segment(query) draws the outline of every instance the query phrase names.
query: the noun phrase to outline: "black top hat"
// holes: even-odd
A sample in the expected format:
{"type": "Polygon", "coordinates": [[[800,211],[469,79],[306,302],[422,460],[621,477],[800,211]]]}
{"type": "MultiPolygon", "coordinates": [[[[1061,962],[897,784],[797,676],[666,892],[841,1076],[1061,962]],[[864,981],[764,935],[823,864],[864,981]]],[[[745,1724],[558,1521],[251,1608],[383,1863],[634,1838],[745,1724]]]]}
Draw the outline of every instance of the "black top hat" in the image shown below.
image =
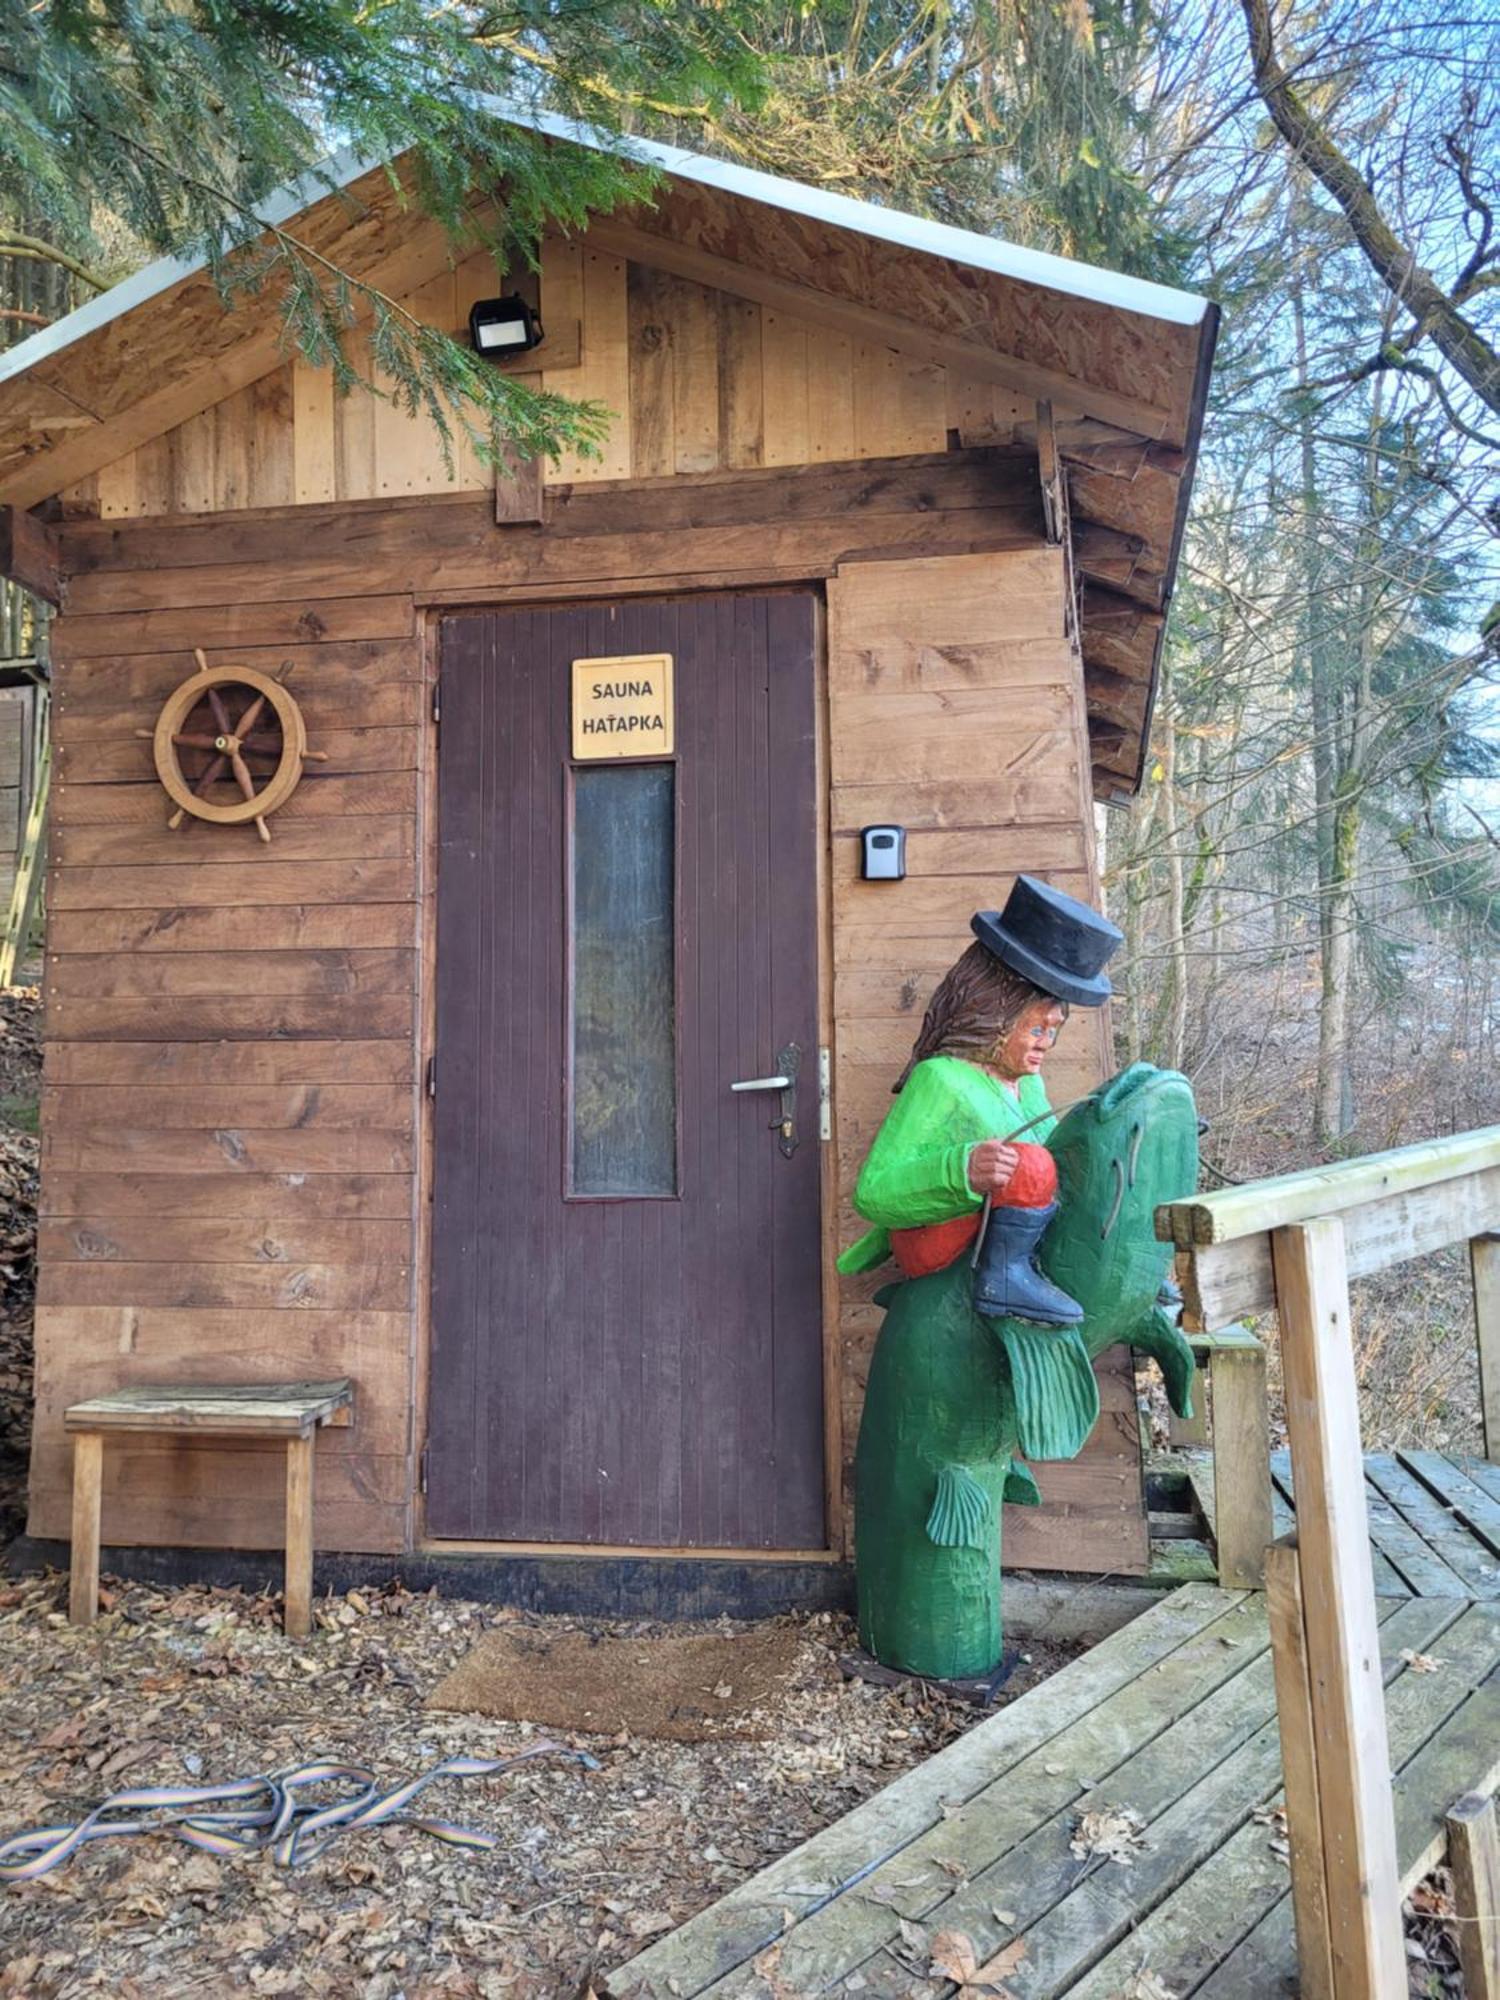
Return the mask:
{"type": "Polygon", "coordinates": [[[1112,986],[1102,969],[1124,938],[1122,931],[1090,906],[1025,874],[1018,876],[1003,912],[981,911],[971,919],[971,929],[984,946],[1010,968],[1058,999],[1084,1007],[1099,1006],[1110,997],[1112,986]]]}

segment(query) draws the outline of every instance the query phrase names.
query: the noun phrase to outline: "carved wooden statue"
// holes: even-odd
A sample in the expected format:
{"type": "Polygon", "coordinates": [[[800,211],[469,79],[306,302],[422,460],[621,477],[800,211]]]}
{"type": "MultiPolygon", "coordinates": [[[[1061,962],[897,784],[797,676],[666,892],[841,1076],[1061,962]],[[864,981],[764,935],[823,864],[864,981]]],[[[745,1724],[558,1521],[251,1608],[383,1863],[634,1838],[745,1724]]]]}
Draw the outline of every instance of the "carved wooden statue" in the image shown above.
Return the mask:
{"type": "Polygon", "coordinates": [[[872,1362],[856,1456],[856,1560],[861,1642],[884,1664],[940,1678],[986,1675],[1001,1657],[1000,1530],[1002,1502],[1040,1503],[1023,1458],[1071,1458],[1085,1443],[1100,1410],[1094,1358],[1124,1339],[1160,1360],[1174,1410],[1189,1412],[1194,1363],[1166,1288],[1171,1249],[1154,1238],[1154,1209],[1197,1185],[1197,1118],[1185,1078],[1137,1063],[1056,1121],[1040,1073],[1071,1005],[1100,1006],[1111,991],[1103,969],[1121,934],[1087,905],[1022,875],[1003,911],[974,917],[975,942],[940,983],[856,1188],[856,1208],[876,1226],[839,1259],[842,1271],[868,1271],[893,1255],[903,1277],[876,1295],[887,1311],[872,1362]]]}

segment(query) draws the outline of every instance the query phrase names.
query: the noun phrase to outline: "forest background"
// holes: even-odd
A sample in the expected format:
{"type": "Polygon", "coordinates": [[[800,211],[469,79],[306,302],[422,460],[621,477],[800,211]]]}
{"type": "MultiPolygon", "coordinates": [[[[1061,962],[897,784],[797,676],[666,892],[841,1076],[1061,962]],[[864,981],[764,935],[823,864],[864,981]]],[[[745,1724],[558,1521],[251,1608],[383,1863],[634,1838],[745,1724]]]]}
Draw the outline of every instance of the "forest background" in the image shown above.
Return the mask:
{"type": "MultiPolygon", "coordinates": [[[[340,141],[378,155],[416,147],[416,196],[457,229],[474,229],[466,189],[503,176],[513,197],[492,245],[502,262],[525,257],[539,230],[650,190],[618,159],[559,154],[474,111],[476,91],[519,96],[624,135],[646,132],[891,205],[1209,294],[1225,316],[1142,795],[1101,813],[1106,901],[1128,938],[1117,969],[1117,1052],[1186,1069],[1200,1094],[1212,1172],[1234,1180],[1500,1120],[1500,617],[1495,608],[1500,432],[1499,7],[1461,0],[1444,14],[1408,0],[922,0],[675,7],[670,0],[430,7],[423,0],[78,8],[0,0],[0,344],[22,337],[155,253],[206,248],[231,296],[274,288],[292,341],[354,386],[343,337],[357,316],[373,322],[375,361],[433,422],[534,448],[596,435],[608,416],[528,394],[276,233],[253,252],[265,196],[340,141]]],[[[1363,1286],[1358,1327],[1370,1441],[1478,1444],[1470,1305],[1459,1259],[1403,1268],[1399,1293],[1363,1286]]]]}

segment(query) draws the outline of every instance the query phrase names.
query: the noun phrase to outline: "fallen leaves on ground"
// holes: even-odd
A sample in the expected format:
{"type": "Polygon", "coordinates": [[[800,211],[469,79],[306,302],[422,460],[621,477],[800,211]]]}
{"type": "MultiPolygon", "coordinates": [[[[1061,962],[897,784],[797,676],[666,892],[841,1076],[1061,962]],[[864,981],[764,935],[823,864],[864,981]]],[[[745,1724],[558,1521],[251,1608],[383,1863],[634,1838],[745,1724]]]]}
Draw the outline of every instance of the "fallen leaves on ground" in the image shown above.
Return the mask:
{"type": "Polygon", "coordinates": [[[1017,1970],[1026,1954],[1025,1940],[1013,1940],[981,1963],[971,1938],[958,1930],[944,1930],[933,1936],[930,1946],[929,1976],[947,1978],[959,1988],[959,2000],[1016,2000],[1013,1991],[1003,1982],[1017,1970]]]}
{"type": "Polygon", "coordinates": [[[1124,1866],[1130,1866],[1135,1855],[1145,1844],[1145,1820],[1134,1808],[1104,1808],[1080,1814],[1070,1842],[1070,1852],[1077,1858],[1101,1857],[1124,1866]]]}
{"type": "MultiPolygon", "coordinates": [[[[854,1639],[847,1620],[818,1613],[795,1619],[798,1669],[768,1719],[766,1741],[690,1745],[550,1730],[599,1758],[598,1772],[538,1762],[491,1780],[452,1780],[423,1798],[435,1816],[496,1835],[494,1852],[458,1850],[405,1826],[351,1834],[305,1869],[288,1874],[267,1857],[212,1857],[165,1838],[133,1837],[93,1844],[48,1878],[0,1892],[2,2000],[165,2000],[290,1995],[305,2000],[566,2000],[639,1951],[969,1728],[983,1713],[918,1682],[883,1688],[845,1680],[836,1662],[854,1639]]],[[[491,1625],[517,1621],[651,1642],[693,1629],[732,1636],[751,1627],[549,1618],[413,1592],[398,1583],[318,1599],[310,1639],[287,1641],[276,1595],[108,1581],[110,1607],[86,1630],[66,1624],[66,1578],[49,1573],[0,1582],[0,1834],[76,1819],[123,1786],[208,1784],[300,1763],[317,1754],[371,1766],[384,1786],[456,1753],[502,1757],[537,1739],[530,1725],[426,1710],[425,1695],[491,1625]]],[[[1039,1650],[1008,1695],[1035,1684],[1069,1655],[1039,1650]]],[[[789,1895],[789,1922],[807,1906],[789,1895]]],[[[781,2000],[801,2000],[782,1977],[781,2000]]]]}

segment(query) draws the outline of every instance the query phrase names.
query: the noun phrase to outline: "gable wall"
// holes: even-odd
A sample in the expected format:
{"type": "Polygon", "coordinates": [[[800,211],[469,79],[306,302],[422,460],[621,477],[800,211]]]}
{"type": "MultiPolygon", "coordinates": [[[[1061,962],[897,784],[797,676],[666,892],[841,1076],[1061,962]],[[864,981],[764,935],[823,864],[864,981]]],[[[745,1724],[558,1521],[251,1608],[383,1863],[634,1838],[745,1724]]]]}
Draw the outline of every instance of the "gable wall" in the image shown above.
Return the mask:
{"type": "MultiPolygon", "coordinates": [[[[559,344],[580,328],[579,365],[543,371],[539,385],[553,393],[601,402],[617,416],[599,459],[568,454],[549,478],[579,482],[943,451],[952,430],[969,442],[1003,441],[1035,412],[1028,401],[779,313],[574,242],[548,241],[540,280],[543,321],[559,344]]],[[[492,480],[462,437],[455,442],[455,477],[450,481],[432,426],[360,391],[337,399],[326,371],[288,362],[67,491],[68,508],[121,518],[486,489],[492,480]]],[[[426,323],[459,330],[473,300],[497,289],[492,262],[479,256],[408,295],[405,304],[426,323]]]]}

